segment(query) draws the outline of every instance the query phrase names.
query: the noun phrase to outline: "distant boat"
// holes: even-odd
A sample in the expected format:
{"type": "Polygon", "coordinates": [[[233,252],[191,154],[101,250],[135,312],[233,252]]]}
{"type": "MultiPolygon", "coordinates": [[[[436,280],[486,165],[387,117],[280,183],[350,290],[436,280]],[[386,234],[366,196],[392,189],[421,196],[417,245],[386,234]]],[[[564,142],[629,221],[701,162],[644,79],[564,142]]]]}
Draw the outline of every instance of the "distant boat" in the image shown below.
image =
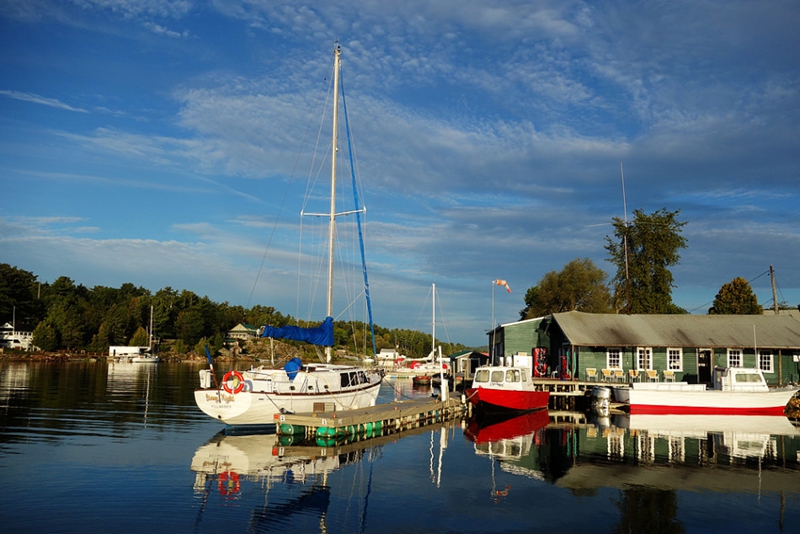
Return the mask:
{"type": "Polygon", "coordinates": [[[130,360],[133,363],[157,363],[161,362],[161,358],[159,356],[152,354],[153,344],[153,306],[151,306],[150,314],[149,337],[149,345],[146,351],[142,350],[130,360]]]}
{"type": "Polygon", "coordinates": [[[441,354],[441,346],[439,346],[439,354],[437,358],[436,354],[437,350],[436,343],[436,285],[432,283],[432,349],[427,358],[417,359],[405,359],[401,362],[408,365],[403,365],[390,372],[390,375],[397,377],[411,377],[415,385],[430,385],[432,381],[432,376],[439,375],[440,379],[448,369],[448,366],[441,354]]]}
{"type": "Polygon", "coordinates": [[[200,389],[195,390],[195,399],[199,408],[214,419],[232,426],[247,425],[270,425],[276,423],[276,418],[285,413],[324,411],[340,411],[374,406],[383,378],[379,372],[360,366],[330,364],[331,348],[334,344],[333,321],[332,315],[335,220],[338,215],[335,211],[336,167],[340,50],[337,45],[334,59],[333,128],[330,213],[325,215],[329,219],[328,238],[328,266],[327,317],[318,327],[302,328],[298,326],[262,327],[260,336],[306,342],[325,347],[327,364],[303,364],[299,358],[290,359],[281,370],[260,366],[244,371],[230,370],[225,375],[218,385],[212,368],[200,370],[200,389]]]}
{"type": "Polygon", "coordinates": [[[428,386],[432,384],[432,377],[428,375],[415,375],[412,379],[413,384],[417,386],[428,386]]]}
{"type": "Polygon", "coordinates": [[[714,371],[714,380],[712,389],[708,389],[705,384],[689,384],[685,382],[636,382],[628,386],[614,387],[614,398],[627,406],[631,414],[694,414],[717,415],[783,415],[788,402],[799,390],[795,387],[769,388],[760,369],[735,367],[716,367],[714,371]]]}
{"type": "Polygon", "coordinates": [[[132,363],[159,363],[162,361],[159,356],[147,353],[145,353],[138,356],[132,357],[132,363]]]}
{"type": "Polygon", "coordinates": [[[467,398],[477,409],[487,412],[496,411],[529,411],[547,408],[550,395],[549,391],[537,390],[532,380],[529,369],[523,367],[507,366],[483,366],[476,370],[472,386],[465,391],[467,398]]]}

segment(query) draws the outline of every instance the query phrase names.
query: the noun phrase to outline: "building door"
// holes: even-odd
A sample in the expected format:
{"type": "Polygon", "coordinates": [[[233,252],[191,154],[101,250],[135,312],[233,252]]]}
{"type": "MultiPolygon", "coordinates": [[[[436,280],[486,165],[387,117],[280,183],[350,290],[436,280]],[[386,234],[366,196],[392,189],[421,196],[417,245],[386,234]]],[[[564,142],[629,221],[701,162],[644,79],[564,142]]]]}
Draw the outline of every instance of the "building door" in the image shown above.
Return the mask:
{"type": "Polygon", "coordinates": [[[698,349],[697,366],[698,364],[698,383],[710,383],[712,377],[713,349],[698,349]]]}

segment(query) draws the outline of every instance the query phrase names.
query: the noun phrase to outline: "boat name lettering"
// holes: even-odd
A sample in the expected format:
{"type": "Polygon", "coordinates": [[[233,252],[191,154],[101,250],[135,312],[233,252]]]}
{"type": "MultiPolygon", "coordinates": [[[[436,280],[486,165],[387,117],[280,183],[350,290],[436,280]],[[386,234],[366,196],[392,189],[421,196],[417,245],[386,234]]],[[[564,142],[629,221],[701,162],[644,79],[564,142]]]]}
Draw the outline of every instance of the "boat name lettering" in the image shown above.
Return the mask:
{"type": "Polygon", "coordinates": [[[212,402],[216,400],[227,403],[235,402],[235,396],[232,394],[210,394],[206,393],[206,400],[212,402]]]}

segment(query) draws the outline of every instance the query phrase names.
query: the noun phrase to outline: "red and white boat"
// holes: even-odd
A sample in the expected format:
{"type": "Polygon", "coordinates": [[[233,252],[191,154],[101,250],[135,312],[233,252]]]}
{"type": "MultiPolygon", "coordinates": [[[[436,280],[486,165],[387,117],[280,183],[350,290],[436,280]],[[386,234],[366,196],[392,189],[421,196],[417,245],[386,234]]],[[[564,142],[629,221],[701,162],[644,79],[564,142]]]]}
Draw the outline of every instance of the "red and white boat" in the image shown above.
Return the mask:
{"type": "Polygon", "coordinates": [[[489,412],[494,411],[531,411],[548,407],[550,391],[537,390],[533,382],[529,369],[523,367],[501,366],[483,366],[476,370],[472,386],[465,391],[467,398],[477,409],[489,412]]]}
{"type": "Polygon", "coordinates": [[[628,405],[631,414],[694,414],[717,415],[783,415],[788,402],[799,390],[795,387],[769,388],[760,369],[733,367],[717,367],[714,371],[714,382],[710,389],[704,384],[689,384],[685,382],[643,382],[614,388],[614,396],[617,401],[628,405]]]}

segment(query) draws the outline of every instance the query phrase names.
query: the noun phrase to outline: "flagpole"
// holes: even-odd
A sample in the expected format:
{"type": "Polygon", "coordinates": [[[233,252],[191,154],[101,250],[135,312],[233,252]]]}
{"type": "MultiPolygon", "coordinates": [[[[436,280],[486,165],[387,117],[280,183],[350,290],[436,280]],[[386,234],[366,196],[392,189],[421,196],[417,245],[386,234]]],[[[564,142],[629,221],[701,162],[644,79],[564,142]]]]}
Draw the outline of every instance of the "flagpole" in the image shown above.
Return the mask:
{"type": "Polygon", "coordinates": [[[492,280],[492,291],[491,314],[491,322],[490,351],[490,361],[493,366],[495,364],[494,351],[495,324],[494,315],[494,296],[496,281],[492,280]]]}
{"type": "Polygon", "coordinates": [[[492,320],[490,340],[490,360],[494,363],[494,351],[495,331],[496,331],[494,315],[494,294],[495,286],[500,285],[504,286],[509,293],[511,292],[509,285],[506,280],[496,279],[492,281],[492,320]]]}

